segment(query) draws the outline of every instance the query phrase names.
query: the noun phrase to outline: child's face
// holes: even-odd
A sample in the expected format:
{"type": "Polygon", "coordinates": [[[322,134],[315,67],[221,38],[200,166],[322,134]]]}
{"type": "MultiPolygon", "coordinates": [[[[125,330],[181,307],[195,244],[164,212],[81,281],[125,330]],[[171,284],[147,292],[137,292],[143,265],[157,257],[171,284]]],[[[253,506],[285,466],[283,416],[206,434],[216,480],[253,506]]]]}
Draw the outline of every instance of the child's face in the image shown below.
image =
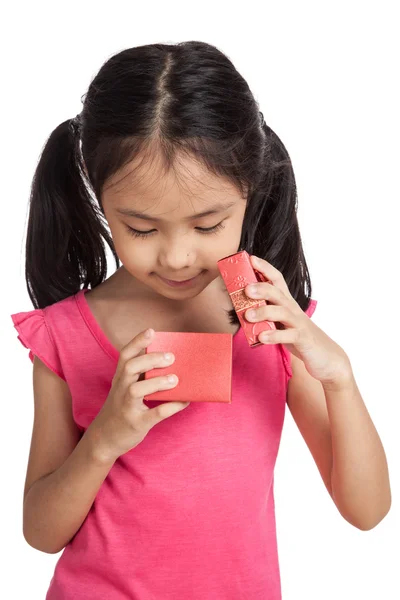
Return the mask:
{"type": "Polygon", "coordinates": [[[217,266],[218,260],[237,251],[239,246],[246,201],[231,183],[210,173],[192,159],[182,157],[175,169],[166,174],[159,169],[155,160],[149,166],[141,164],[139,170],[132,172],[134,163],[130,163],[105,185],[102,196],[103,209],[110,228],[116,251],[127,272],[158,295],[177,300],[187,300],[196,296],[220,275],[217,266]],[[176,286],[170,285],[162,279],[181,281],[197,277],[191,284],[176,286]],[[204,216],[193,218],[194,214],[216,209],[217,205],[226,206],[217,212],[204,216]],[[127,210],[144,212],[149,216],[145,219],[122,213],[127,210]],[[128,228],[143,232],[152,231],[147,235],[137,237],[128,228]],[[200,229],[211,228],[220,225],[214,233],[203,233],[200,229]]]}

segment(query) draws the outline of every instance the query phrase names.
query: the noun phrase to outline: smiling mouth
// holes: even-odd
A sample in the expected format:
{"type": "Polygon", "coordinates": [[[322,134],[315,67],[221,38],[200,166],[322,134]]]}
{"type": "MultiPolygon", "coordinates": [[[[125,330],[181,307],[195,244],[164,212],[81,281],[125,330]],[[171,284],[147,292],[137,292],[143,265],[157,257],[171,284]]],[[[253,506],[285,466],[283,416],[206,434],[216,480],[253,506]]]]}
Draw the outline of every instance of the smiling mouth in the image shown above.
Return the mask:
{"type": "Polygon", "coordinates": [[[164,279],[171,282],[176,283],[183,283],[189,281],[193,279],[198,276],[196,276],[183,280],[174,280],[167,278],[162,278],[164,279]]]}
{"type": "Polygon", "coordinates": [[[197,279],[204,271],[202,271],[202,272],[191,278],[184,280],[173,280],[165,278],[159,275],[160,279],[166,283],[170,285],[174,285],[178,286],[188,284],[197,279]]]}

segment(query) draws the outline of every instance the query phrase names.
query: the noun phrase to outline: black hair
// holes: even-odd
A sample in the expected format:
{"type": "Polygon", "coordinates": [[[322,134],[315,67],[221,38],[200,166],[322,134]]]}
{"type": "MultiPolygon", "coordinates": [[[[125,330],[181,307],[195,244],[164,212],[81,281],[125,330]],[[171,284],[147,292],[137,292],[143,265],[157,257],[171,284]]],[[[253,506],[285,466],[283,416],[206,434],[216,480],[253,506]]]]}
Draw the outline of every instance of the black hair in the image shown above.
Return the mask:
{"type": "MultiPolygon", "coordinates": [[[[245,250],[267,260],[283,274],[291,294],[303,310],[307,309],[311,296],[311,282],[303,250],[297,217],[297,191],[292,164],[284,144],[267,124],[249,87],[227,56],[214,46],[200,41],[188,41],[175,44],[152,44],[126,49],[110,57],[92,80],[82,102],[83,108],[79,115],[60,124],[50,135],[44,146],[33,177],[27,234],[25,275],[29,295],[35,308],[43,308],[76,293],[82,288],[94,288],[107,277],[106,243],[112,251],[118,269],[120,265],[104,215],[101,200],[103,186],[110,177],[140,153],[160,152],[168,169],[173,165],[175,154],[183,152],[200,161],[211,172],[229,179],[247,199],[239,250],[245,250]]],[[[239,323],[233,309],[229,314],[232,323],[239,323]]]]}

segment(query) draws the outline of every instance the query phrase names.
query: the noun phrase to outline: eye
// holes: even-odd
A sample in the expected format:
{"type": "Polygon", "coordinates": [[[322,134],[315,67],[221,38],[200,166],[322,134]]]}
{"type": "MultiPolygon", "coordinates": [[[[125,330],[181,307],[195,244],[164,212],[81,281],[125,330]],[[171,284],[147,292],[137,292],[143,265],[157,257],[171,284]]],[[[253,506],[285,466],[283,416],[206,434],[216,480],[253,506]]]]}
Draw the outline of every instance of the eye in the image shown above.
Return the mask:
{"type": "Polygon", "coordinates": [[[136,238],[141,238],[139,237],[145,238],[152,234],[152,233],[156,231],[157,230],[143,231],[137,230],[128,226],[127,227],[128,231],[132,236],[136,238]]]}
{"type": "Polygon", "coordinates": [[[216,225],[212,227],[208,228],[195,228],[200,232],[206,234],[215,233],[224,228],[223,222],[221,222],[216,225]]]}
{"type": "MultiPolygon", "coordinates": [[[[129,226],[127,226],[128,231],[133,237],[138,238],[146,238],[153,234],[156,230],[155,229],[147,231],[137,230],[129,226]]],[[[222,221],[216,225],[212,227],[208,228],[196,228],[196,230],[203,234],[209,234],[216,233],[220,230],[225,228],[222,221]]]]}

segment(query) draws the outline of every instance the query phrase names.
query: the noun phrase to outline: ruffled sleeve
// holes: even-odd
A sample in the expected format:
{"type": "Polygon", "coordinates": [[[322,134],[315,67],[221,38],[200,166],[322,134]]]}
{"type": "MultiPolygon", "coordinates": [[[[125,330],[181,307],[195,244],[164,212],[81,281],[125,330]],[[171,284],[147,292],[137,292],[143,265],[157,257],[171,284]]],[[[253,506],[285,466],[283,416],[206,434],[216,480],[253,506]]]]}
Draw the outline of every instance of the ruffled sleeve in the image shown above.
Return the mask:
{"type": "Polygon", "coordinates": [[[30,350],[29,357],[33,363],[35,355],[50,369],[60,377],[65,380],[57,349],[49,328],[46,322],[44,311],[43,309],[36,309],[31,311],[12,314],[11,316],[14,326],[18,333],[18,338],[23,346],[30,350]]]}
{"type": "Polygon", "coordinates": [[[314,312],[318,302],[317,300],[311,299],[308,307],[304,312],[310,317],[312,316],[314,312]]]}

